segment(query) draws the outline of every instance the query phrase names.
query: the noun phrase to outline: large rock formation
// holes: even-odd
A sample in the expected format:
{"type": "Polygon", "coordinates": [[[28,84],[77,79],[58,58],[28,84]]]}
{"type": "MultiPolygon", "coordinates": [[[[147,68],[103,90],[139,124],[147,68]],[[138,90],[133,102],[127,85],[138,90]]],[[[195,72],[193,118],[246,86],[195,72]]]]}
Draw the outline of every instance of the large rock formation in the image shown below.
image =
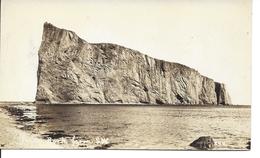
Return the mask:
{"type": "Polygon", "coordinates": [[[137,51],[114,44],[104,43],[95,44],[86,42],[75,34],[74,32],[58,28],[49,23],[45,23],[43,32],[42,41],[39,52],[38,81],[36,99],[37,102],[51,103],[132,103],[167,104],[231,104],[230,100],[224,84],[215,82],[211,79],[201,75],[195,70],[186,66],[176,63],[159,60],[150,57],[137,51]]]}

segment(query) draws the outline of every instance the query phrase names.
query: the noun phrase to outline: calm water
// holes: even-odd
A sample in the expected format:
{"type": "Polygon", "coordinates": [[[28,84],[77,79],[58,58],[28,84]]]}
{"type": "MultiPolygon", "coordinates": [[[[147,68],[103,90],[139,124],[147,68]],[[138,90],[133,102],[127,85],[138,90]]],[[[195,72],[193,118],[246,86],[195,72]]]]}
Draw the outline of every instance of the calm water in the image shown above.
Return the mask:
{"type": "Polygon", "coordinates": [[[39,105],[34,109],[37,116],[52,118],[43,123],[33,123],[37,132],[41,134],[54,130],[62,130],[69,135],[76,135],[90,139],[99,137],[106,138],[112,143],[111,149],[194,149],[188,145],[200,136],[212,136],[216,143],[216,150],[229,149],[245,149],[246,145],[250,136],[250,108],[197,107],[177,106],[136,106],[114,105],[105,106],[101,105],[39,105]]]}

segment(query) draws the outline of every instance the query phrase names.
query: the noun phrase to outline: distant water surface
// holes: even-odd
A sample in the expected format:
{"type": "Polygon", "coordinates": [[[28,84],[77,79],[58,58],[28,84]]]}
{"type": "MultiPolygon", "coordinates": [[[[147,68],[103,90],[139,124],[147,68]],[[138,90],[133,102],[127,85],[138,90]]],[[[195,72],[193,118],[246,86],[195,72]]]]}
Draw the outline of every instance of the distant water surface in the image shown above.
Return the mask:
{"type": "Polygon", "coordinates": [[[64,131],[65,134],[74,136],[74,135],[90,139],[101,137],[107,139],[113,144],[109,149],[195,149],[188,145],[200,136],[212,136],[216,143],[216,150],[245,150],[246,144],[250,137],[250,107],[243,107],[239,108],[233,107],[215,107],[209,106],[205,107],[199,106],[140,106],[118,105],[37,105],[34,111],[36,116],[44,118],[51,118],[43,122],[33,122],[35,133],[43,134],[49,131],[64,131]]]}

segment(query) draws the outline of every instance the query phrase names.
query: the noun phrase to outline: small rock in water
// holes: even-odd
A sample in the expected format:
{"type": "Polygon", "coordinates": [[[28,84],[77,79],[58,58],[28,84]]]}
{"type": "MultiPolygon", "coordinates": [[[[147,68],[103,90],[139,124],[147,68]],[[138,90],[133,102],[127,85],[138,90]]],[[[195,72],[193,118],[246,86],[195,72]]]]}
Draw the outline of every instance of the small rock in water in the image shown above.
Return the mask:
{"type": "Polygon", "coordinates": [[[65,131],[63,130],[51,130],[48,132],[55,133],[65,133],[65,131]]]}
{"type": "Polygon", "coordinates": [[[32,130],[36,128],[32,125],[25,125],[21,127],[20,128],[20,129],[25,130],[32,130]]]}
{"type": "Polygon", "coordinates": [[[58,139],[68,137],[73,137],[71,135],[67,134],[65,134],[63,130],[52,130],[47,133],[42,134],[43,138],[46,139],[50,138],[53,139],[58,139]]]}
{"type": "Polygon", "coordinates": [[[85,148],[89,146],[85,145],[80,145],[77,147],[81,147],[81,148],[85,147],[85,148]]]}
{"type": "Polygon", "coordinates": [[[94,149],[100,149],[98,150],[103,149],[107,149],[112,146],[111,142],[110,144],[106,144],[94,147],[94,149]]]}
{"type": "Polygon", "coordinates": [[[23,110],[27,112],[32,111],[32,110],[27,108],[25,109],[23,110]]]}
{"type": "Polygon", "coordinates": [[[194,147],[198,149],[204,150],[213,149],[215,145],[214,141],[213,141],[212,137],[208,136],[204,136],[200,137],[196,140],[191,143],[190,146],[194,147]]]}
{"type": "Polygon", "coordinates": [[[23,116],[24,115],[24,111],[20,109],[16,108],[18,107],[12,107],[7,106],[3,107],[12,115],[17,116],[23,116]]]}
{"type": "Polygon", "coordinates": [[[250,150],[251,148],[251,141],[248,141],[247,144],[246,148],[250,150]]]}
{"type": "Polygon", "coordinates": [[[43,124],[47,123],[47,121],[39,120],[40,121],[35,121],[35,123],[39,124],[43,124]]]}
{"type": "Polygon", "coordinates": [[[25,122],[34,121],[34,119],[32,118],[27,117],[29,116],[23,116],[18,119],[16,119],[16,121],[25,122]]]}
{"type": "Polygon", "coordinates": [[[41,116],[36,116],[36,118],[34,119],[39,120],[49,120],[53,118],[49,117],[41,116]]]}

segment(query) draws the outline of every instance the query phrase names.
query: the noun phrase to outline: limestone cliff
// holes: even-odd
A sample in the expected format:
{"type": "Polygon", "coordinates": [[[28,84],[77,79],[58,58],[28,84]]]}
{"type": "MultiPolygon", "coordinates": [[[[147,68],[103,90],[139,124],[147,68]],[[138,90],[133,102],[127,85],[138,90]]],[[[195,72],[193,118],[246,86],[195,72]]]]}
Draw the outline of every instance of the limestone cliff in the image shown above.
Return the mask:
{"type": "Polygon", "coordinates": [[[104,43],[95,44],[86,42],[75,34],[74,32],[58,28],[49,23],[45,23],[43,32],[42,41],[39,51],[38,80],[36,99],[37,102],[52,103],[136,103],[159,104],[231,104],[230,99],[224,85],[220,83],[215,82],[211,79],[201,75],[195,70],[186,66],[176,63],[155,59],[137,51],[114,44],[104,43]]]}

